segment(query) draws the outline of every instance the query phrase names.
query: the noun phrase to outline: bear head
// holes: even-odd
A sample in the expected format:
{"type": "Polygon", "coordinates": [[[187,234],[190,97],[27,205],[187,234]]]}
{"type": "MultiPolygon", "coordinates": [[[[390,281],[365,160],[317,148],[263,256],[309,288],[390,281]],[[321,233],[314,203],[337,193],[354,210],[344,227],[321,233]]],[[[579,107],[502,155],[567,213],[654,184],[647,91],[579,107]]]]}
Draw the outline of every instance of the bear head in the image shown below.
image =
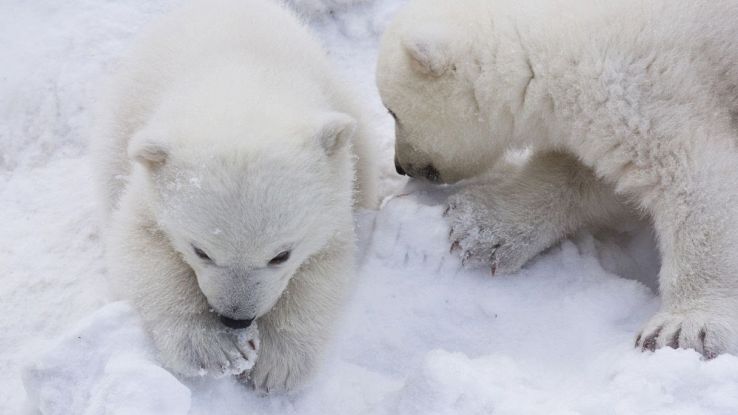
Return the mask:
{"type": "Polygon", "coordinates": [[[350,145],[355,123],[353,118],[343,113],[320,108],[319,103],[290,99],[280,94],[278,86],[250,84],[238,86],[241,81],[223,82],[230,75],[214,74],[215,81],[184,89],[185,93],[171,97],[131,141],[128,150],[151,195],[153,215],[167,242],[192,269],[202,292],[213,311],[230,320],[249,321],[264,315],[274,306],[299,268],[323,249],[335,234],[351,227],[353,168],[350,145]]]}
{"type": "Polygon", "coordinates": [[[381,99],[395,121],[395,163],[398,173],[442,183],[451,183],[485,173],[507,150],[512,120],[509,109],[497,111],[493,120],[487,100],[488,90],[480,94],[480,84],[486,80],[479,39],[473,13],[451,2],[427,1],[415,1],[399,12],[383,35],[380,47],[376,78],[381,99]]]}

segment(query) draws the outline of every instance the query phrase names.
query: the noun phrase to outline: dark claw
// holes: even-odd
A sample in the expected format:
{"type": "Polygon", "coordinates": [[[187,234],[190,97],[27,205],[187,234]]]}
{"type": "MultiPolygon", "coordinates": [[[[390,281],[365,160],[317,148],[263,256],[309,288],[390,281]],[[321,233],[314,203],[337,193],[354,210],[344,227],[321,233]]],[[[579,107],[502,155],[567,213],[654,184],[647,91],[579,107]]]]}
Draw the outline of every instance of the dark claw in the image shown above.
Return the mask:
{"type": "Polygon", "coordinates": [[[491,268],[491,275],[494,276],[495,276],[497,269],[497,265],[496,263],[492,263],[491,268]]]}
{"type": "Polygon", "coordinates": [[[450,253],[452,253],[456,251],[461,248],[460,246],[460,242],[458,241],[454,241],[451,245],[449,252],[450,253]]]}
{"type": "Polygon", "coordinates": [[[660,333],[663,327],[659,327],[654,333],[644,339],[642,346],[642,351],[648,350],[653,352],[656,348],[656,340],[660,333]]]}
{"type": "Polygon", "coordinates": [[[706,360],[711,360],[717,357],[718,353],[708,350],[705,344],[706,335],[706,331],[704,328],[699,332],[699,336],[701,343],[702,341],[703,349],[703,356],[704,356],[706,360]]]}
{"type": "Polygon", "coordinates": [[[668,344],[668,346],[674,349],[678,349],[679,347],[679,339],[681,332],[682,328],[680,326],[679,328],[675,333],[671,339],[668,344]]]}
{"type": "Polygon", "coordinates": [[[466,251],[463,256],[462,259],[462,266],[465,266],[467,262],[471,257],[471,252],[467,251],[466,251]]]}
{"type": "Polygon", "coordinates": [[[448,203],[446,208],[443,213],[444,218],[445,217],[448,216],[448,215],[452,209],[455,209],[455,205],[452,203],[448,203]]]}
{"type": "Polygon", "coordinates": [[[642,337],[643,336],[639,333],[635,341],[634,347],[639,347],[639,344],[642,337]]]}

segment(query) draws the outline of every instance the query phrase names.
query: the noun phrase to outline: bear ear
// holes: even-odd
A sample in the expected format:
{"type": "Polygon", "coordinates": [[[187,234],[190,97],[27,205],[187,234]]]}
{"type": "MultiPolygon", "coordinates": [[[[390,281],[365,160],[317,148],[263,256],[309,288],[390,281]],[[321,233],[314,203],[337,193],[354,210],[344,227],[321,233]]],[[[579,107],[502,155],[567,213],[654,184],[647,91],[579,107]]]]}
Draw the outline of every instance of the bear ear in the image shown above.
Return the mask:
{"type": "Polygon", "coordinates": [[[415,34],[406,38],[402,43],[404,49],[411,61],[411,65],[413,69],[425,75],[439,77],[445,73],[452,65],[452,60],[450,50],[450,42],[447,35],[441,31],[427,30],[423,30],[415,34]]]}
{"type": "Polygon", "coordinates": [[[140,163],[150,169],[155,169],[160,167],[166,162],[169,152],[168,146],[162,142],[158,141],[147,136],[140,136],[140,135],[133,138],[130,143],[128,149],[128,154],[131,159],[140,163]]]}
{"type": "Polygon", "coordinates": [[[319,143],[327,155],[332,155],[346,144],[352,137],[356,128],[356,123],[355,119],[348,115],[336,112],[332,112],[322,116],[320,122],[320,127],[315,136],[315,140],[319,143]]]}

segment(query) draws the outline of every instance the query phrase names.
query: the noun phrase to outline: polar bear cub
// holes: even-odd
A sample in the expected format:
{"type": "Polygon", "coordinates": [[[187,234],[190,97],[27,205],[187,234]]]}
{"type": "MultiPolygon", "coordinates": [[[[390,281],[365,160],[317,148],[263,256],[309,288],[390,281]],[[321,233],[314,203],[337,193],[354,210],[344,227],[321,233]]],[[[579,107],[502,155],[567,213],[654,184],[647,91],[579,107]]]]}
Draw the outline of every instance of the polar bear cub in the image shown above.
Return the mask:
{"type": "Polygon", "coordinates": [[[354,239],[352,208],[373,206],[375,196],[371,146],[367,139],[367,125],[347,88],[336,77],[323,50],[293,15],[268,0],[197,1],[164,18],[141,38],[116,78],[93,147],[104,212],[109,273],[115,290],[137,308],[166,366],[181,375],[210,375],[239,374],[255,362],[245,362],[259,342],[237,341],[242,329],[258,321],[261,347],[250,377],[256,388],[268,391],[291,390],[302,384],[315,368],[353,271],[354,239]]]}
{"type": "Polygon", "coordinates": [[[738,41],[738,3],[734,1],[676,0],[639,1],[537,0],[522,2],[510,0],[413,0],[401,11],[385,33],[380,50],[377,79],[382,99],[396,120],[396,164],[398,172],[446,183],[485,174],[511,148],[532,148],[535,154],[525,168],[499,184],[471,185],[450,200],[451,244],[467,261],[486,264],[497,272],[514,272],[540,251],[583,226],[610,223],[627,214],[628,205],[648,215],[654,223],[662,255],[660,275],[662,307],[637,336],[636,346],[651,350],[663,346],[693,348],[710,358],[723,351],[738,352],[738,41]]]}

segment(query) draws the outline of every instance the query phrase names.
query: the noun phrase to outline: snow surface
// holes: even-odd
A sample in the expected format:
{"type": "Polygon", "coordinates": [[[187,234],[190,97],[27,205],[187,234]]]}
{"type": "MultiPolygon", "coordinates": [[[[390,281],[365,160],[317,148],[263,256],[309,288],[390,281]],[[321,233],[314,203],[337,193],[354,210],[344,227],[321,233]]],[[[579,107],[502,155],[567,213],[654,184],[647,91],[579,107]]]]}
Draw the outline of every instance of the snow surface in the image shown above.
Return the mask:
{"type": "Polygon", "coordinates": [[[6,0],[0,3],[0,209],[3,216],[0,246],[0,413],[99,414],[738,414],[738,358],[727,355],[705,362],[693,351],[668,349],[644,354],[632,349],[635,332],[659,306],[653,291],[658,263],[649,229],[593,236],[585,232],[547,251],[515,275],[490,277],[485,270],[461,270],[457,259],[448,254],[447,228],[441,217],[443,199],[453,188],[435,189],[404,181],[392,172],[392,126],[376,95],[373,78],[378,36],[402,0],[291,0],[303,11],[335,60],[370,106],[382,146],[382,192],[388,196],[379,213],[365,212],[357,216],[362,259],[356,285],[324,364],[310,388],[294,396],[258,396],[233,379],[179,379],[157,365],[152,347],[131,309],[124,302],[109,303],[85,147],[98,86],[112,68],[140,27],[173,6],[178,1],[80,0],[73,2],[6,0]]]}

